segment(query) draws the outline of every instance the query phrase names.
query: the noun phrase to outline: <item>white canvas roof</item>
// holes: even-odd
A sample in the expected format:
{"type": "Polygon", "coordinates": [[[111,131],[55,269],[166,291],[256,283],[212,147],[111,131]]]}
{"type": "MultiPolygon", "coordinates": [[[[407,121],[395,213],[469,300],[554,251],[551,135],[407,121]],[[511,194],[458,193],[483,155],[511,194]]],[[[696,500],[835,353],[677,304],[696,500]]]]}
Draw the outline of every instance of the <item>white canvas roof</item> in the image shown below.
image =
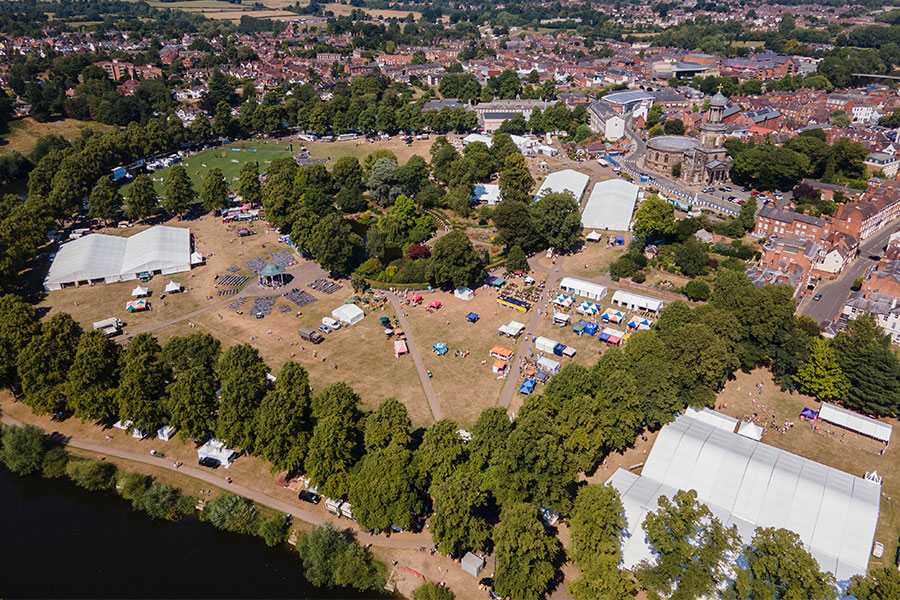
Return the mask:
{"type": "Polygon", "coordinates": [[[364,311],[354,304],[343,304],[332,311],[332,317],[339,321],[350,324],[355,324],[364,317],[364,311]]]}
{"type": "Polygon", "coordinates": [[[704,408],[698,411],[692,407],[688,407],[685,411],[685,414],[709,424],[729,432],[734,432],[738,419],[728,416],[708,408],[704,408]]]}
{"type": "Polygon", "coordinates": [[[607,288],[602,285],[570,277],[563,277],[559,284],[560,289],[574,294],[596,300],[602,299],[607,294],[607,288]]]}
{"type": "Polygon", "coordinates": [[[751,439],[759,441],[761,438],[763,431],[762,427],[750,422],[742,422],[739,427],[737,432],[738,434],[751,439]]]}
{"type": "Polygon", "coordinates": [[[482,202],[491,205],[497,204],[500,200],[500,189],[498,184],[476,184],[473,189],[473,201],[481,203],[482,202]]]}
{"type": "Polygon", "coordinates": [[[657,499],[661,495],[671,496],[676,490],[696,490],[699,498],[726,526],[737,525],[744,542],[749,542],[756,527],[786,528],[798,534],[805,547],[824,569],[834,573],[840,582],[856,574],[865,574],[879,514],[880,485],[721,429],[685,414],[662,429],[639,477],[620,468],[608,482],[621,493],[630,535],[623,538],[624,567],[631,569],[639,562],[652,556],[641,527],[647,512],[658,509],[657,499]]]}
{"type": "Polygon", "coordinates": [[[159,271],[168,274],[190,270],[190,233],[189,229],[164,226],[156,226],[127,238],[101,234],[89,235],[62,245],[45,278],[44,285],[47,290],[59,289],[64,285],[87,281],[103,280],[108,283],[135,279],[138,273],[159,271]]]}
{"type": "Polygon", "coordinates": [[[133,297],[137,297],[146,296],[148,292],[148,288],[137,285],[133,290],[131,294],[133,297]]]}
{"type": "Polygon", "coordinates": [[[582,214],[582,228],[624,231],[629,230],[634,208],[638,197],[639,187],[622,179],[612,179],[595,184],[582,214]]]}
{"type": "Polygon", "coordinates": [[[636,308],[658,312],[662,309],[663,305],[662,301],[644,296],[625,291],[619,290],[614,293],[612,299],[612,303],[622,305],[631,308],[636,308]]]}
{"type": "Polygon", "coordinates": [[[892,426],[870,418],[829,403],[823,403],[818,415],[820,419],[885,442],[889,442],[892,434],[892,426]]]}
{"type": "Polygon", "coordinates": [[[181,284],[170,280],[170,281],[165,287],[165,293],[178,292],[181,290],[181,284]]]}
{"type": "Polygon", "coordinates": [[[586,235],[587,242],[588,241],[599,241],[603,238],[602,234],[597,231],[592,231],[586,235]]]}
{"type": "Polygon", "coordinates": [[[590,180],[590,176],[571,169],[566,169],[552,173],[547,176],[538,190],[535,198],[537,199],[547,192],[556,192],[560,193],[568,191],[574,196],[576,202],[580,202],[590,180]]]}

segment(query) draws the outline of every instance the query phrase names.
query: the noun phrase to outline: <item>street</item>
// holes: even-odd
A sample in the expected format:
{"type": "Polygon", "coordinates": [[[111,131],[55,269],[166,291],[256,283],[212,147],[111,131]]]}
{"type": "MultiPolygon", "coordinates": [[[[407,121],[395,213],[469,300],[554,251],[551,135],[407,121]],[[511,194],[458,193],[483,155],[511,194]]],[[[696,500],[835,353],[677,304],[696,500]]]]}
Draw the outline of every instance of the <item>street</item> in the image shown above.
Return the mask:
{"type": "Polygon", "coordinates": [[[860,244],[858,257],[844,271],[838,278],[833,281],[821,284],[813,291],[809,292],[801,302],[798,308],[798,313],[811,317],[821,325],[826,321],[832,321],[838,316],[849,294],[854,281],[865,274],[875,263],[867,257],[871,255],[881,255],[890,235],[896,231],[896,221],[888,225],[881,231],[860,244]],[[812,294],[821,294],[822,298],[818,302],[811,299],[812,294]]]}

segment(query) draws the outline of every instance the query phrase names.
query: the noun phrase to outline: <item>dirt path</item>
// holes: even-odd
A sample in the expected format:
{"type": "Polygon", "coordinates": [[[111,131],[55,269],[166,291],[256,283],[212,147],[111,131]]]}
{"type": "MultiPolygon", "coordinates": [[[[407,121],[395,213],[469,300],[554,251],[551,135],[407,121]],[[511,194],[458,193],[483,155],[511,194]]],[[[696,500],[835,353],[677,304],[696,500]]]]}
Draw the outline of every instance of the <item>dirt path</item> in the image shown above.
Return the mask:
{"type": "MultiPolygon", "coordinates": [[[[170,460],[71,438],[66,442],[68,446],[85,450],[101,456],[116,457],[178,472],[223,489],[228,490],[281,512],[291,514],[294,518],[314,525],[318,525],[331,521],[339,528],[349,528],[353,530],[359,543],[391,548],[412,548],[429,547],[434,544],[428,531],[417,534],[394,534],[390,537],[371,535],[362,530],[354,523],[345,519],[332,520],[288,502],[273,498],[263,493],[235,483],[227,484],[220,475],[193,466],[183,466],[177,469],[170,460]]],[[[0,420],[7,425],[23,425],[21,421],[7,415],[1,415],[0,420]]]]}
{"type": "Polygon", "coordinates": [[[435,421],[441,420],[443,417],[442,411],[436,397],[429,377],[417,345],[414,342],[411,329],[403,311],[403,306],[398,297],[392,292],[385,292],[395,310],[402,329],[406,334],[406,340],[409,352],[412,357],[417,370],[431,411],[435,421]]]}

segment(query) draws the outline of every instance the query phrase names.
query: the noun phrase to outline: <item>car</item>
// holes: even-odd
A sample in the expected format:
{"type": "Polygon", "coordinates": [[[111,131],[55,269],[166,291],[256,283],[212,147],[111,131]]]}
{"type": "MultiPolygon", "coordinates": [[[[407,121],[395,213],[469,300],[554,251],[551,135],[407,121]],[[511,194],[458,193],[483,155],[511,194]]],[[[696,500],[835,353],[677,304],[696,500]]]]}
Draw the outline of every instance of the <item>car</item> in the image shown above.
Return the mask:
{"type": "Polygon", "coordinates": [[[724,192],[731,192],[732,190],[732,188],[728,186],[723,186],[719,188],[719,191],[724,192]]]}
{"type": "Polygon", "coordinates": [[[307,490],[301,490],[298,495],[298,498],[302,501],[310,503],[315,505],[320,502],[321,498],[318,494],[311,492],[307,490]]]}
{"type": "Polygon", "coordinates": [[[703,193],[710,193],[715,191],[715,188],[712,186],[706,186],[708,187],[704,187],[702,190],[703,193]]]}
{"type": "Polygon", "coordinates": [[[733,195],[731,196],[730,196],[726,199],[730,202],[738,203],[741,201],[742,201],[739,197],[733,195]]]}
{"type": "Polygon", "coordinates": [[[325,334],[330,334],[332,330],[327,326],[323,324],[324,325],[319,325],[317,329],[321,332],[325,334]]]}
{"type": "Polygon", "coordinates": [[[875,558],[882,558],[884,551],[884,545],[880,542],[875,542],[872,553],[875,558]]]}
{"type": "Polygon", "coordinates": [[[816,294],[813,298],[814,301],[818,301],[821,300],[822,296],[821,292],[820,294],[816,294]]]}
{"type": "Polygon", "coordinates": [[[880,255],[871,255],[867,257],[870,259],[868,260],[879,261],[880,261],[881,258],[880,255]]]}
{"type": "Polygon", "coordinates": [[[214,458],[208,456],[199,460],[198,462],[200,466],[208,467],[214,469],[218,468],[221,462],[214,458]]]}
{"type": "Polygon", "coordinates": [[[743,192],[750,192],[751,190],[751,188],[747,186],[743,186],[741,190],[743,192]]]}
{"type": "Polygon", "coordinates": [[[757,190],[752,190],[749,195],[755,197],[759,195],[759,192],[755,191],[757,190]]]}

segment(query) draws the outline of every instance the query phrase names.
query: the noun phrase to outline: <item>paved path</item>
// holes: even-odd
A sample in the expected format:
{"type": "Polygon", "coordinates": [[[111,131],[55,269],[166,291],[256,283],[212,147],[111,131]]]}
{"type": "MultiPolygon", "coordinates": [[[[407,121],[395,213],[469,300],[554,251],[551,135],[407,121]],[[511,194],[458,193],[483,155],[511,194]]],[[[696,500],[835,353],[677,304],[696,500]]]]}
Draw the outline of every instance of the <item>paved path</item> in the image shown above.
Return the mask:
{"type": "MultiPolygon", "coordinates": [[[[410,548],[429,547],[434,544],[428,531],[417,534],[394,534],[390,537],[371,535],[362,530],[354,523],[345,519],[333,520],[303,508],[297,505],[274,498],[256,490],[245,487],[235,483],[228,484],[221,476],[210,471],[185,465],[177,469],[178,472],[223,489],[228,490],[283,513],[289,513],[296,519],[315,525],[332,522],[340,528],[349,528],[353,530],[359,543],[394,548],[410,548]]],[[[69,438],[66,445],[101,455],[116,457],[175,471],[173,463],[166,459],[118,449],[105,445],[69,438]]],[[[6,425],[21,425],[21,422],[4,414],[0,419],[6,425]]]]}
{"type": "Polygon", "coordinates": [[[406,340],[409,352],[412,357],[418,372],[433,418],[437,421],[443,418],[442,411],[438,402],[423,362],[421,355],[412,335],[412,331],[405,316],[403,309],[403,305],[395,293],[389,291],[384,293],[389,299],[397,314],[402,329],[406,335],[406,340]]]}

